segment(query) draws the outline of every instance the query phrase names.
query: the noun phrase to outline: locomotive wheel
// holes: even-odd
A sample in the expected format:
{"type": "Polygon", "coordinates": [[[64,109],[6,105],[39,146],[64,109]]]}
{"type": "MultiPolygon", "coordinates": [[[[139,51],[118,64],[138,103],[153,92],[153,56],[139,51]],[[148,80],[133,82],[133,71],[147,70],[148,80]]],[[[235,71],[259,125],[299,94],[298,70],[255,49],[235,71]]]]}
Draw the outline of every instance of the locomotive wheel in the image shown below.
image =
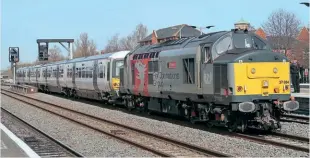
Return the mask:
{"type": "Polygon", "coordinates": [[[212,128],[214,126],[212,122],[211,121],[207,121],[206,125],[207,125],[208,128],[212,128]]]}
{"type": "Polygon", "coordinates": [[[228,125],[228,131],[231,132],[235,132],[237,129],[237,125],[234,121],[234,124],[233,122],[229,122],[228,125]]]}
{"type": "Polygon", "coordinates": [[[132,111],[134,104],[134,102],[130,100],[126,100],[126,106],[128,110],[128,111],[132,111]]]}
{"type": "Polygon", "coordinates": [[[245,125],[243,120],[242,119],[240,129],[242,133],[245,131],[245,125]]]}

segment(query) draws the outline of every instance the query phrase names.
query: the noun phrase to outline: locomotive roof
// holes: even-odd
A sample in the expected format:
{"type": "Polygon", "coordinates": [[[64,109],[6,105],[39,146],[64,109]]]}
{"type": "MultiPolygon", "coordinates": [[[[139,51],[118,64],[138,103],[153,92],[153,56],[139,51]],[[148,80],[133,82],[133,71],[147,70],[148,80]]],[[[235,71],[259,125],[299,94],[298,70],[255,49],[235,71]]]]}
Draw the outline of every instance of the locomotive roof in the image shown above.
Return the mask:
{"type": "Polygon", "coordinates": [[[175,49],[187,47],[196,46],[203,42],[206,43],[212,43],[219,39],[219,37],[223,36],[225,34],[231,32],[229,31],[220,31],[218,32],[214,32],[206,34],[204,34],[198,37],[193,37],[183,38],[176,40],[172,40],[166,41],[162,43],[151,45],[147,45],[141,46],[135,50],[130,53],[131,54],[140,54],[144,53],[161,51],[173,49],[175,49]]]}

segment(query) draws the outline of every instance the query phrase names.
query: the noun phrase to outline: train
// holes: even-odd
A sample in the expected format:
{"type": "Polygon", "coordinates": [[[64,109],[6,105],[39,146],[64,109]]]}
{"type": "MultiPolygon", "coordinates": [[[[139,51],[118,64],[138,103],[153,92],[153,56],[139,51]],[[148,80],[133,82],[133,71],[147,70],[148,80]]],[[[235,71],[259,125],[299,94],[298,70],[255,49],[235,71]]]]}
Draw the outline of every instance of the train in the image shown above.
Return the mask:
{"type": "Polygon", "coordinates": [[[272,52],[269,43],[251,31],[239,29],[233,29],[228,31],[220,31],[204,34],[197,37],[189,37],[171,40],[151,45],[138,45],[134,50],[117,52],[86,57],[46,64],[20,68],[17,69],[17,84],[29,84],[37,87],[44,92],[55,92],[74,97],[83,97],[102,101],[106,103],[123,105],[129,110],[137,109],[144,112],[157,112],[184,117],[193,123],[199,122],[204,123],[209,127],[216,126],[226,127],[229,131],[239,131],[243,132],[250,128],[265,130],[277,130],[281,129],[280,117],[283,112],[291,112],[299,109],[299,103],[291,96],[290,87],[290,62],[283,54],[272,52]]]}

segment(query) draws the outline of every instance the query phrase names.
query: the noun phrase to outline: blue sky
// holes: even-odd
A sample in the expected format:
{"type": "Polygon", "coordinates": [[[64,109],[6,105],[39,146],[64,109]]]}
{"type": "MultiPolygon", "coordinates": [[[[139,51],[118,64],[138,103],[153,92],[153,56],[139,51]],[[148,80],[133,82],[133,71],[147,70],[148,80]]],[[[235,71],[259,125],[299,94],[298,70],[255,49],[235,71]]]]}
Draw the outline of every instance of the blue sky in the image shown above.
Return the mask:
{"type": "Polygon", "coordinates": [[[36,38],[72,38],[77,39],[81,32],[87,32],[91,38],[94,39],[99,50],[103,49],[108,39],[117,32],[122,36],[124,36],[132,32],[138,23],[142,23],[148,26],[149,34],[152,30],[174,25],[183,24],[187,24],[200,26],[213,25],[217,26],[208,31],[227,30],[233,28],[233,23],[243,18],[258,28],[268,17],[271,12],[277,9],[282,8],[295,13],[305,26],[309,24],[309,9],[305,6],[298,4],[303,0],[258,0],[254,1],[246,0],[193,0],[189,1],[185,0],[155,0],[151,1],[139,0],[42,0],[1,0],[1,69],[5,69],[10,65],[8,61],[8,47],[13,46],[20,46],[20,57],[22,62],[29,62],[34,61],[38,57],[36,38]]]}

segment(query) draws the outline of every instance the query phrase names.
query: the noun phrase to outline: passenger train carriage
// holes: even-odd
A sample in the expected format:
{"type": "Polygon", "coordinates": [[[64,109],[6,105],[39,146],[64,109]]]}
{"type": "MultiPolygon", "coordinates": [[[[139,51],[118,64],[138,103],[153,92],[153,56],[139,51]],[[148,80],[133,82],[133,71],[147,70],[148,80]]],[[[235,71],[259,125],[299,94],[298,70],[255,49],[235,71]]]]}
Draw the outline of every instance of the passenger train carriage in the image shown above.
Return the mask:
{"type": "Polygon", "coordinates": [[[112,103],[122,103],[130,110],[135,108],[149,112],[154,111],[187,117],[193,123],[199,121],[211,126],[215,125],[228,127],[229,131],[245,131],[248,127],[266,130],[279,129],[281,125],[279,121],[281,112],[292,111],[299,109],[299,103],[290,97],[290,72],[288,60],[284,55],[272,52],[267,42],[254,33],[243,30],[234,29],[230,31],[214,32],[197,37],[183,38],[153,45],[138,46],[130,52],[125,51],[57,62],[39,66],[21,68],[17,70],[19,83],[36,84],[41,90],[59,92],[71,96],[76,96],[108,101],[112,103]]]}
{"type": "Polygon", "coordinates": [[[67,95],[79,97],[83,97],[100,100],[104,100],[108,101],[118,97],[119,79],[119,69],[123,64],[123,60],[125,56],[129,51],[122,51],[118,52],[100,55],[79,58],[41,65],[26,67],[17,69],[17,82],[20,84],[27,84],[39,87],[40,90],[53,92],[62,93],[67,95]]]}

